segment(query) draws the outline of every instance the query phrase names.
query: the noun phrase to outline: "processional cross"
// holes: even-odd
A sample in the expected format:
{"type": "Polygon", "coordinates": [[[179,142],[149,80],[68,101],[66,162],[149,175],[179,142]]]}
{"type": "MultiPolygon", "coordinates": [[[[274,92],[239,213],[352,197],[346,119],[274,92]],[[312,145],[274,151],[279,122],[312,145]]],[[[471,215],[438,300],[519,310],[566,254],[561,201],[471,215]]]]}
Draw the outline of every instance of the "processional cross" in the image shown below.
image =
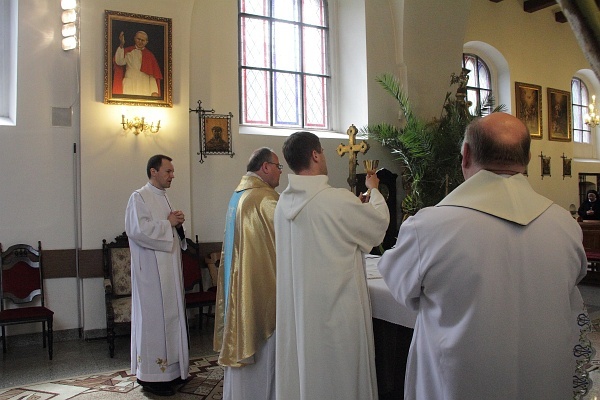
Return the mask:
{"type": "Polygon", "coordinates": [[[357,153],[366,154],[370,147],[368,143],[364,140],[359,143],[355,143],[356,137],[358,130],[353,124],[348,128],[347,133],[349,136],[349,141],[348,145],[340,144],[337,148],[338,155],[342,157],[347,153],[349,154],[349,176],[347,181],[353,194],[357,183],[356,172],[357,161],[356,159],[357,153]]]}

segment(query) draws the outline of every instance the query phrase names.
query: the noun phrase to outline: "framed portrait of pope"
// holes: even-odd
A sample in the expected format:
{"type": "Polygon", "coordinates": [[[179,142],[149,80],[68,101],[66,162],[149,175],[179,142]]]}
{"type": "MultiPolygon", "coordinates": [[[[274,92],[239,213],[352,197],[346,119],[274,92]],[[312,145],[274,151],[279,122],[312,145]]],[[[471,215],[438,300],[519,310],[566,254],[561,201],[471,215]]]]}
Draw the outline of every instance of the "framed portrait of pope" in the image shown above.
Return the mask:
{"type": "Polygon", "coordinates": [[[172,20],[168,18],[105,10],[104,103],[110,104],[172,107],[172,20]]]}

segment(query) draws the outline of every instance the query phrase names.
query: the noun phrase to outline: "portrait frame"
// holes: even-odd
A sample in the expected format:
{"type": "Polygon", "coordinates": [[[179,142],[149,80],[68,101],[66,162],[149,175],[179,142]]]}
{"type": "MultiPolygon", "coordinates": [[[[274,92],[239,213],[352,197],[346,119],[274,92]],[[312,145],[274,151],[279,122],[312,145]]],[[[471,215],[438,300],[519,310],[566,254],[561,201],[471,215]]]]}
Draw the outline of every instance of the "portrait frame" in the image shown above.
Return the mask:
{"type": "Polygon", "coordinates": [[[542,88],[538,85],[519,82],[515,82],[515,93],[516,117],[526,125],[532,139],[542,139],[543,135],[542,102],[542,88]]]}
{"type": "Polygon", "coordinates": [[[173,107],[172,80],[172,20],[168,18],[115,11],[105,10],[104,99],[104,104],[144,106],[173,107]],[[139,31],[144,31],[149,39],[146,47],[151,54],[144,53],[144,60],[150,60],[146,64],[152,66],[146,67],[154,74],[158,89],[158,95],[122,93],[127,91],[139,89],[123,89],[128,85],[123,83],[126,65],[120,66],[115,63],[115,54],[120,45],[119,35],[123,31],[125,39],[125,52],[134,45],[134,36],[139,31]],[[158,67],[161,72],[155,72],[158,67]],[[153,57],[157,62],[152,61],[153,57]]]}
{"type": "Polygon", "coordinates": [[[208,113],[206,114],[202,114],[200,119],[201,121],[200,131],[201,155],[229,155],[233,158],[231,131],[231,122],[232,114],[216,114],[208,113]]]}
{"type": "Polygon", "coordinates": [[[563,167],[563,174],[562,172],[563,179],[566,177],[572,177],[572,158],[565,157],[564,152],[562,156],[561,155],[563,167]]]}
{"type": "Polygon", "coordinates": [[[548,104],[548,126],[549,140],[571,142],[571,96],[570,92],[562,90],[550,88],[547,88],[548,104]]]}
{"type": "Polygon", "coordinates": [[[541,174],[542,180],[544,176],[551,176],[551,158],[552,157],[543,155],[543,152],[541,152],[539,158],[540,156],[541,170],[541,174]]]}

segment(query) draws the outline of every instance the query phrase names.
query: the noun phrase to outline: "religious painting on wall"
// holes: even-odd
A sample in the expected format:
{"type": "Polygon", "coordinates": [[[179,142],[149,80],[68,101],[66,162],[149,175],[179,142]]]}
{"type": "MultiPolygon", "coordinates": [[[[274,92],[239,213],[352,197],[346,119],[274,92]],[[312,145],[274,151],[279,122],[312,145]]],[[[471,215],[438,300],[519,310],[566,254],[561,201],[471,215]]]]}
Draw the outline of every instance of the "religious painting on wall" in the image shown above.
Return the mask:
{"type": "Polygon", "coordinates": [[[548,102],[548,122],[549,140],[562,141],[571,141],[571,105],[570,92],[551,88],[547,88],[548,102]]]}
{"type": "Polygon", "coordinates": [[[519,82],[515,82],[515,93],[516,117],[522,121],[528,128],[531,138],[536,139],[542,139],[542,97],[541,86],[519,82]]]}
{"type": "Polygon", "coordinates": [[[551,176],[551,166],[550,161],[551,163],[551,157],[547,156],[544,156],[542,152],[541,152],[540,156],[541,162],[541,172],[542,180],[544,176],[551,176]]]}
{"type": "Polygon", "coordinates": [[[563,154],[561,157],[563,161],[563,179],[566,177],[572,177],[572,158],[570,158],[566,157],[563,152],[563,154]]]}
{"type": "Polygon", "coordinates": [[[232,155],[231,124],[232,113],[227,115],[211,114],[204,114],[201,118],[201,150],[203,154],[227,154],[232,155]]]}
{"type": "Polygon", "coordinates": [[[166,18],[106,10],[105,15],[104,103],[109,104],[151,106],[172,107],[172,22],[171,18],[166,18]]]}

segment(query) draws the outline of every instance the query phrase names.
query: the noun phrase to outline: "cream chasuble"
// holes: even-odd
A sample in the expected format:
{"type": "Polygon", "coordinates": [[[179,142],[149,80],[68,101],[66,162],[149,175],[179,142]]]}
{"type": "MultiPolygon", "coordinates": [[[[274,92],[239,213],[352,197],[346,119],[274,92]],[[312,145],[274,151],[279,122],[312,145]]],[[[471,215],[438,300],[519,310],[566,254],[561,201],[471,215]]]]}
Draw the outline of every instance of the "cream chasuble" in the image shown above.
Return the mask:
{"type": "Polygon", "coordinates": [[[562,400],[573,397],[573,379],[576,363],[573,351],[579,339],[577,320],[584,307],[577,285],[587,270],[581,230],[568,211],[533,191],[524,175],[502,176],[483,170],[468,179],[436,206],[423,209],[401,225],[396,246],[383,254],[378,267],[392,294],[400,304],[418,312],[407,364],[405,383],[405,400],[551,399],[562,400]]]}
{"type": "Polygon", "coordinates": [[[172,209],[165,191],[148,184],[131,195],[126,212],[126,232],[129,238],[132,260],[132,339],[131,354],[132,372],[136,372],[138,379],[151,382],[169,381],[178,377],[187,378],[189,360],[185,306],[184,302],[181,266],[181,249],[187,247],[185,240],[181,240],[167,218],[172,209]]]}

